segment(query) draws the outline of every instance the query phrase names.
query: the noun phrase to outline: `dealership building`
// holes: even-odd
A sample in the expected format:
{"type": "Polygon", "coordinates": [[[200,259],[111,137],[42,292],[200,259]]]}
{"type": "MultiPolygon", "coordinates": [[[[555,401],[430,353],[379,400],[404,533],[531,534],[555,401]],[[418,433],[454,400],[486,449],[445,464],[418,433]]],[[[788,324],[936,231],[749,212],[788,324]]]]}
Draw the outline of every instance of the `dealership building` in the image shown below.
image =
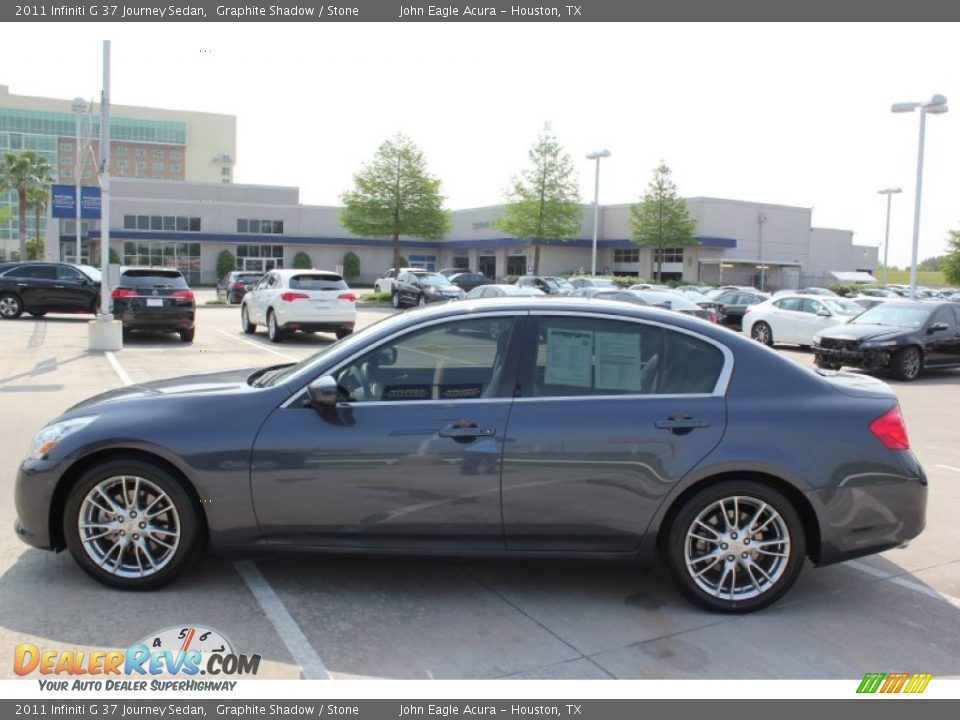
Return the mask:
{"type": "MultiPolygon", "coordinates": [[[[342,267],[344,254],[354,252],[360,259],[361,275],[354,282],[370,283],[393,263],[390,239],[354,236],[340,225],[338,207],[301,205],[299,188],[235,184],[236,117],[228,115],[111,104],[110,188],[110,244],[124,264],[169,265],[181,269],[193,284],[215,283],[217,256],[225,249],[235,255],[238,269],[260,270],[292,266],[296,254],[307,253],[316,268],[342,267]]],[[[872,272],[877,262],[877,247],[854,245],[852,231],[812,227],[812,209],[696,196],[686,201],[697,226],[698,245],[657,251],[630,242],[630,205],[609,205],[600,207],[597,252],[597,272],[651,278],[661,252],[665,279],[762,285],[771,288],[833,283],[833,272],[872,272]]],[[[99,125],[98,107],[85,114],[69,100],[11,94],[8,87],[0,84],[0,151],[33,149],[48,159],[68,197],[73,184],[96,185],[99,125]],[[91,140],[77,142],[77,129],[91,140]]],[[[410,265],[436,269],[454,267],[477,269],[498,280],[531,271],[534,249],[530,241],[497,231],[494,221],[504,213],[501,205],[452,211],[452,229],[442,241],[402,238],[402,254],[410,265]]],[[[584,204],[580,228],[574,237],[543,244],[539,272],[550,275],[590,270],[594,207],[584,204]]],[[[40,223],[47,259],[77,260],[76,229],[74,217],[53,218],[54,197],[40,223]]],[[[18,248],[16,192],[0,193],[0,209],[9,207],[11,217],[0,225],[0,260],[10,259],[18,248]]],[[[102,220],[81,222],[81,260],[98,257],[102,220]]],[[[32,211],[26,219],[30,238],[36,233],[32,211]]]]}
{"type": "MultiPolygon", "coordinates": [[[[298,188],[113,177],[111,181],[110,244],[124,264],[178,266],[193,284],[215,283],[217,258],[224,249],[235,255],[238,269],[257,271],[292,266],[295,254],[307,253],[314,267],[332,269],[342,266],[345,253],[354,252],[360,259],[361,274],[354,282],[369,284],[392,264],[392,242],[388,239],[353,236],[339,224],[339,207],[300,205],[298,188]]],[[[709,283],[753,284],[775,289],[836,282],[832,272],[872,272],[877,262],[877,247],[855,245],[852,231],[812,227],[812,209],[697,196],[686,201],[697,226],[698,245],[663,249],[663,278],[709,283]]],[[[434,269],[457,267],[476,269],[497,280],[531,272],[534,250],[530,240],[511,237],[493,227],[503,211],[502,205],[452,211],[452,230],[440,242],[401,237],[401,252],[410,265],[434,269]]],[[[600,206],[597,252],[597,272],[652,278],[659,252],[630,242],[630,205],[600,206]]],[[[580,231],[571,239],[546,243],[541,248],[540,274],[560,274],[590,270],[594,208],[584,204],[580,231]]],[[[47,258],[70,258],[72,221],[51,221],[47,239],[47,258]]],[[[93,220],[82,243],[97,252],[100,237],[99,222],[93,220]]]]}

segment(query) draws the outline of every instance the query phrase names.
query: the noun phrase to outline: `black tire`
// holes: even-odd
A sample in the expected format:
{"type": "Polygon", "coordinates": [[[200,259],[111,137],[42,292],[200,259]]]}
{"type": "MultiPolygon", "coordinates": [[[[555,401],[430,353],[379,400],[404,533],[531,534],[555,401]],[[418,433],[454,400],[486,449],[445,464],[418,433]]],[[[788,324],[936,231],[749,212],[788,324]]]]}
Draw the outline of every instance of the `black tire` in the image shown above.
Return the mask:
{"type": "Polygon", "coordinates": [[[256,328],[257,326],[249,321],[249,316],[247,306],[245,303],[241,309],[241,325],[242,329],[245,334],[252,334],[256,332],[256,328]]]}
{"type": "Polygon", "coordinates": [[[397,291],[394,291],[391,296],[391,303],[392,307],[398,309],[402,306],[399,294],[397,291]]]}
{"type": "Polygon", "coordinates": [[[352,334],[354,329],[348,328],[341,328],[336,331],[336,335],[337,339],[342,339],[352,334]]]}
{"type": "Polygon", "coordinates": [[[891,360],[890,367],[893,374],[898,380],[905,381],[911,381],[917,378],[922,370],[923,366],[923,358],[919,349],[915,346],[910,346],[897,351],[893,356],[891,360]]]}
{"type": "MultiPolygon", "coordinates": [[[[712,485],[690,497],[672,517],[662,552],[673,576],[683,594],[695,604],[715,612],[736,614],[757,611],[772,604],[786,593],[796,580],[804,564],[806,544],[802,522],[795,507],[783,494],[763,483],[751,480],[731,480],[712,485]],[[758,533],[734,534],[718,525],[726,534],[715,532],[711,535],[697,519],[702,514],[706,517],[723,500],[724,515],[733,516],[733,497],[738,497],[737,509],[740,514],[735,524],[746,523],[763,504],[780,519],[762,522],[758,533]],[[740,582],[746,576],[759,578],[760,582],[741,588],[740,593],[760,592],[756,596],[737,598],[728,596],[729,592],[722,592],[728,568],[741,568],[740,582]],[[700,537],[717,538],[707,543],[691,539],[691,557],[703,558],[693,561],[693,569],[689,569],[686,556],[688,535],[694,528],[700,537]],[[755,567],[767,563],[766,570],[772,571],[772,582],[766,582],[763,576],[747,568],[740,558],[755,567]],[[713,593],[704,588],[693,574],[705,575],[702,581],[706,586],[721,570],[723,574],[713,593]],[[759,542],[778,543],[772,546],[784,555],[774,555],[760,550],[759,542]],[[696,563],[709,563],[712,557],[717,561],[709,566],[696,563]],[[705,552],[712,544],[715,548],[712,553],[705,552]],[[718,562],[721,568],[712,570],[718,562]]],[[[736,593],[741,586],[735,573],[730,580],[731,590],[736,593]]]]}
{"type": "Polygon", "coordinates": [[[4,293],[0,295],[0,318],[7,320],[14,320],[19,318],[23,312],[23,306],[20,297],[13,293],[4,293]]]}
{"type": "Polygon", "coordinates": [[[773,346],[774,342],[771,328],[770,328],[769,324],[763,321],[759,321],[751,327],[751,338],[760,343],[769,346],[773,346]]]}
{"type": "Polygon", "coordinates": [[[282,343],[284,338],[284,332],[277,323],[275,313],[270,309],[267,314],[267,325],[268,339],[273,343],[282,343]]]}
{"type": "Polygon", "coordinates": [[[417,303],[418,307],[425,307],[427,303],[426,297],[422,294],[418,297],[418,299],[417,303]]]}
{"type": "Polygon", "coordinates": [[[47,311],[28,311],[31,316],[37,318],[43,317],[47,315],[47,311]]]}
{"type": "MultiPolygon", "coordinates": [[[[199,508],[180,480],[159,466],[143,460],[121,458],[101,463],[87,470],[71,490],[66,502],[62,523],[67,546],[75,560],[86,573],[107,586],[129,590],[150,590],[167,584],[183,571],[195,557],[201,544],[201,524],[199,508]],[[122,476],[145,480],[164,493],[175,510],[179,539],[175,549],[159,569],[143,577],[124,577],[101,566],[87,553],[79,527],[80,515],[85,498],[103,483],[122,476]]],[[[160,547],[153,546],[155,551],[164,552],[160,547]]],[[[162,513],[161,518],[171,517],[162,513]]]]}
{"type": "Polygon", "coordinates": [[[194,339],[195,335],[195,328],[188,329],[183,329],[179,330],[179,334],[181,342],[186,343],[192,343],[194,339]]]}

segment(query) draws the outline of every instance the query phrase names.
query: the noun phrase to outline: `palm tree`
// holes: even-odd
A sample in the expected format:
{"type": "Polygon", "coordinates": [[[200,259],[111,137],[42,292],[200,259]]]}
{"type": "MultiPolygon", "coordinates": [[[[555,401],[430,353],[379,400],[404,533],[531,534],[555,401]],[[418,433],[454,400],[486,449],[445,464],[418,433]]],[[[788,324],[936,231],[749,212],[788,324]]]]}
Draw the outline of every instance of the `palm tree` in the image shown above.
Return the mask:
{"type": "Polygon", "coordinates": [[[51,174],[53,169],[45,157],[32,150],[25,150],[18,153],[6,152],[0,164],[0,189],[16,191],[18,195],[20,259],[26,259],[26,215],[28,203],[28,193],[31,188],[43,187],[47,191],[52,181],[51,174]]]}
{"type": "Polygon", "coordinates": [[[49,201],[49,191],[46,187],[40,186],[33,186],[27,192],[27,204],[35,212],[35,228],[36,236],[33,245],[34,260],[39,260],[43,259],[44,249],[44,244],[41,238],[40,227],[40,220],[41,214],[45,211],[49,201]]]}

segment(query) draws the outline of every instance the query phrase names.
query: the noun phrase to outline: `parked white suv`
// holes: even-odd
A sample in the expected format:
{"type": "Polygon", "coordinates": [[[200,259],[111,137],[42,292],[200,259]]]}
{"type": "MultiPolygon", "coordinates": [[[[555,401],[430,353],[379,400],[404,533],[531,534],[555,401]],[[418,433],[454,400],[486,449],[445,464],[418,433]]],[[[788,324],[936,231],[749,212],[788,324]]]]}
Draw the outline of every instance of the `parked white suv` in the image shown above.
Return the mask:
{"type": "Polygon", "coordinates": [[[323,270],[284,269],[269,271],[253,289],[243,297],[241,309],[241,322],[244,333],[254,333],[258,325],[266,325],[269,339],[276,343],[281,342],[287,333],[299,330],[306,332],[334,332],[338,339],[353,333],[356,319],[356,297],[340,274],[323,270]]]}

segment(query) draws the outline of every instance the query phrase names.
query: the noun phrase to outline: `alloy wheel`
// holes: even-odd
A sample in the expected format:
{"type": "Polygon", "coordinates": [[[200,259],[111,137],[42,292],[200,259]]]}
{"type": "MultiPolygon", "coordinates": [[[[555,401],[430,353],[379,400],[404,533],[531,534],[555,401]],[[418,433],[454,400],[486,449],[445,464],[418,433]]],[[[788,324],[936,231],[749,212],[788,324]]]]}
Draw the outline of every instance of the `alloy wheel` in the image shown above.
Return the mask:
{"type": "Polygon", "coordinates": [[[753,326],[751,334],[754,340],[768,346],[772,345],[772,336],[771,329],[767,323],[763,322],[758,322],[753,326]]]}
{"type": "Polygon", "coordinates": [[[0,297],[0,315],[5,319],[17,319],[22,313],[22,306],[18,297],[9,294],[0,297]]]}

